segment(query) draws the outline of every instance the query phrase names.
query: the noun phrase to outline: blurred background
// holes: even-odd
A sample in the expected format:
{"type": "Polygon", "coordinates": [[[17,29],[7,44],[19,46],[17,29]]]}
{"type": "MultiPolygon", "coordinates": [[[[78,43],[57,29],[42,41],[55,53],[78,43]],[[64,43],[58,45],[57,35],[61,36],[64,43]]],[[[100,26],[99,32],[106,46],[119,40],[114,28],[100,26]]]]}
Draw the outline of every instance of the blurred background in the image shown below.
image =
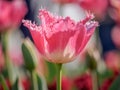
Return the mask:
{"type": "Polygon", "coordinates": [[[24,19],[30,20],[34,21],[39,24],[42,22],[37,18],[39,9],[45,9],[55,14],[56,15],[64,17],[68,16],[77,22],[85,18],[87,12],[93,13],[95,17],[94,21],[95,20],[99,22],[99,26],[89,42],[78,58],[74,61],[63,65],[62,90],[119,90],[120,88],[119,83],[120,85],[120,78],[119,74],[120,68],[120,15],[120,0],[0,0],[0,90],[31,90],[31,86],[32,86],[34,81],[31,80],[32,77],[31,70],[33,70],[37,76],[38,89],[35,90],[56,90],[56,82],[55,78],[56,74],[56,70],[55,65],[42,59],[38,51],[35,46],[29,31],[26,27],[23,26],[22,21],[24,19]],[[26,52],[27,50],[29,53],[28,58],[26,52]],[[9,89],[5,89],[5,85],[7,88],[9,89]]]}

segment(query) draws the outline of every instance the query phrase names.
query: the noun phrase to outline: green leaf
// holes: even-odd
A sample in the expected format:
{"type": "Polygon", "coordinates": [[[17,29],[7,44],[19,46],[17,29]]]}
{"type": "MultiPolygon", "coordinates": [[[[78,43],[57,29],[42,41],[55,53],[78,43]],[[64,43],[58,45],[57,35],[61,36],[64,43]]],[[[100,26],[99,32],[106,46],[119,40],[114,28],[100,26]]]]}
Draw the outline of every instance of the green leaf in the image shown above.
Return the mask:
{"type": "Polygon", "coordinates": [[[114,81],[110,87],[109,90],[120,90],[120,74],[114,81]]]}
{"type": "Polygon", "coordinates": [[[37,75],[37,78],[38,90],[42,90],[42,82],[41,78],[37,75]]]}
{"type": "Polygon", "coordinates": [[[4,32],[1,37],[2,47],[3,52],[6,53],[8,47],[7,46],[8,44],[9,32],[4,32]]]}
{"type": "Polygon", "coordinates": [[[32,72],[32,82],[31,80],[32,84],[31,90],[47,90],[47,85],[44,78],[43,77],[38,75],[36,72],[32,72]]]}
{"type": "Polygon", "coordinates": [[[35,48],[32,42],[28,39],[27,39],[23,42],[22,46],[22,50],[25,64],[25,66],[29,71],[33,71],[35,69],[36,65],[37,57],[35,52],[35,48]]]}
{"type": "Polygon", "coordinates": [[[48,73],[47,75],[47,79],[48,83],[51,83],[55,77],[56,75],[57,70],[56,69],[56,64],[49,62],[46,61],[48,73]]]}
{"type": "Polygon", "coordinates": [[[88,53],[87,52],[86,59],[86,64],[88,68],[92,71],[96,70],[97,68],[97,63],[94,57],[88,53]]]}
{"type": "Polygon", "coordinates": [[[17,78],[14,85],[13,84],[12,90],[18,90],[18,80],[19,82],[18,78],[17,78]]]}
{"type": "Polygon", "coordinates": [[[99,82],[102,83],[104,82],[104,80],[113,76],[113,72],[110,70],[106,69],[103,73],[99,73],[98,71],[99,78],[99,82]]]}
{"type": "Polygon", "coordinates": [[[6,82],[3,76],[1,74],[0,76],[0,82],[3,87],[3,90],[9,90],[6,82]]]}

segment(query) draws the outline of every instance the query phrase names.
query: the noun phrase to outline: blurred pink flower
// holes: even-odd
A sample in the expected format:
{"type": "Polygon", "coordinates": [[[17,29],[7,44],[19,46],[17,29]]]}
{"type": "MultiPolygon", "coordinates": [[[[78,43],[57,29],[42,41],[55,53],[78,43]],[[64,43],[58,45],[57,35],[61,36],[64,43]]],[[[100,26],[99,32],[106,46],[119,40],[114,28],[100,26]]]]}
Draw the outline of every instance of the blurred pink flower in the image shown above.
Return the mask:
{"type": "Polygon", "coordinates": [[[82,76],[78,77],[74,80],[74,86],[75,86],[77,90],[92,90],[92,77],[88,74],[83,74],[82,76]]]}
{"type": "Polygon", "coordinates": [[[28,79],[30,78],[22,78],[21,81],[21,85],[22,83],[23,90],[30,90],[31,84],[30,80],[28,79]]]}
{"type": "Polygon", "coordinates": [[[53,0],[54,2],[62,4],[72,3],[76,0],[53,0]]]}
{"type": "Polygon", "coordinates": [[[116,51],[110,51],[106,53],[104,57],[107,67],[108,68],[113,71],[119,72],[120,65],[119,67],[120,63],[120,54],[116,51]]]}
{"type": "Polygon", "coordinates": [[[109,11],[110,16],[118,23],[120,23],[120,0],[109,0],[110,2],[111,7],[109,11]]]}
{"type": "Polygon", "coordinates": [[[25,2],[22,0],[14,0],[12,1],[0,0],[0,31],[4,31],[6,29],[11,28],[18,27],[19,24],[20,26],[21,21],[24,17],[27,12],[27,8],[25,2]]]}
{"type": "Polygon", "coordinates": [[[120,25],[117,25],[113,27],[111,34],[112,40],[113,42],[117,48],[120,48],[120,38],[119,33],[120,35],[120,25]]]}
{"type": "MultiPolygon", "coordinates": [[[[72,83],[70,79],[66,77],[63,77],[62,80],[62,90],[71,90],[72,88],[72,83]]],[[[48,90],[57,90],[56,87],[56,82],[51,83],[53,84],[48,85],[48,90]]]]}
{"type": "Polygon", "coordinates": [[[93,19],[93,15],[89,14],[87,15],[86,19],[83,20],[76,23],[68,17],[64,18],[56,16],[54,16],[47,11],[45,10],[40,10],[39,17],[41,19],[42,25],[38,26],[34,23],[32,25],[31,21],[25,20],[23,20],[24,26],[25,26],[30,29],[34,42],[36,46],[40,52],[46,59],[47,60],[51,62],[58,63],[64,63],[69,62],[75,59],[80,53],[87,43],[93,33],[95,29],[98,25],[98,23],[90,20],[93,19]]]}
{"type": "Polygon", "coordinates": [[[101,18],[105,15],[107,7],[108,7],[108,0],[78,0],[78,2],[83,9],[93,12],[95,15],[96,16],[98,17],[96,18],[101,18]]]}

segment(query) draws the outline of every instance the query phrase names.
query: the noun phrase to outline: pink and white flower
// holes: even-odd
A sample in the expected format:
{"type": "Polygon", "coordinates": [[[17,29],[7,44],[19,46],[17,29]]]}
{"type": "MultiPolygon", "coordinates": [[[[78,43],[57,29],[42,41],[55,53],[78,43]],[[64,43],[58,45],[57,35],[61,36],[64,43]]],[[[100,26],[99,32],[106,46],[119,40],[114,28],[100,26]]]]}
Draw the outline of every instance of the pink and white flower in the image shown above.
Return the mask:
{"type": "Polygon", "coordinates": [[[66,63],[72,61],[78,56],[85,46],[89,40],[93,33],[95,29],[98,25],[98,22],[94,21],[92,21],[90,20],[94,18],[93,15],[89,14],[88,13],[86,19],[82,20],[78,22],[73,21],[70,17],[64,17],[66,18],[55,16],[54,16],[46,10],[42,9],[39,13],[39,17],[41,20],[41,25],[39,25],[39,26],[34,23],[32,25],[31,21],[27,20],[23,20],[24,26],[25,26],[29,29],[31,33],[35,44],[38,49],[42,55],[45,59],[51,62],[58,63],[66,63]]]}

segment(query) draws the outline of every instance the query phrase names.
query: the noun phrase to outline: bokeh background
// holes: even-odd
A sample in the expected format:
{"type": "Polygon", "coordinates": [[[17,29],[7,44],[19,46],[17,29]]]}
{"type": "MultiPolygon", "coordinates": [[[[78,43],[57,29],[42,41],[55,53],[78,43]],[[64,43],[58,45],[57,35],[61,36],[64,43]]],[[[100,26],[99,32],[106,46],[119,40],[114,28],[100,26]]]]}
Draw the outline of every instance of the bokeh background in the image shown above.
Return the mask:
{"type": "Polygon", "coordinates": [[[25,19],[31,20],[39,24],[42,22],[37,18],[39,9],[45,9],[55,14],[56,15],[64,17],[68,16],[75,20],[76,22],[81,20],[85,18],[87,12],[93,13],[95,17],[94,21],[95,20],[99,22],[97,29],[89,42],[78,58],[74,61],[63,65],[62,90],[119,90],[120,78],[119,74],[120,70],[120,13],[120,0],[0,0],[0,75],[4,78],[0,79],[0,90],[8,90],[3,88],[3,80],[10,90],[14,90],[15,82],[17,82],[17,90],[31,90],[32,83],[31,80],[31,75],[30,71],[32,66],[38,77],[38,87],[40,88],[35,90],[56,90],[56,82],[55,78],[56,74],[56,69],[53,64],[42,59],[40,54],[34,45],[32,38],[28,29],[22,25],[22,20],[25,19]],[[31,56],[37,59],[32,59],[25,61],[25,55],[24,50],[21,48],[23,44],[28,48],[30,44],[30,49],[27,48],[31,56]]]}

